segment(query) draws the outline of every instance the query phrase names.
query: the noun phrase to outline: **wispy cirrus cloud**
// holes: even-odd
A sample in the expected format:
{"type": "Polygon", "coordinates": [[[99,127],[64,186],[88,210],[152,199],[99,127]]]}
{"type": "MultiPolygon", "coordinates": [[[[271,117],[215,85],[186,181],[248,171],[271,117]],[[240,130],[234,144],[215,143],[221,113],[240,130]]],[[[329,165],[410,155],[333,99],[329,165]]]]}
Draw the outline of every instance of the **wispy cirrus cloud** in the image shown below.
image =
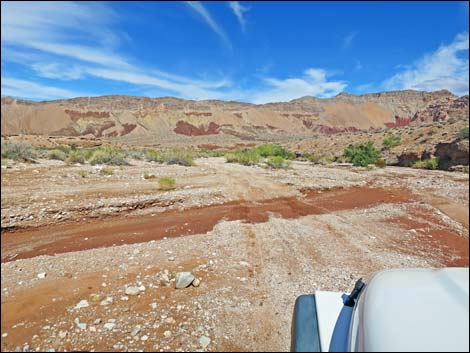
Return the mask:
{"type": "Polygon", "coordinates": [[[49,99],[66,98],[82,96],[87,96],[87,93],[73,91],[69,90],[40,84],[26,80],[7,77],[2,77],[1,83],[2,87],[2,95],[18,97],[23,97],[31,99],[39,99],[44,100],[49,99]]]}
{"type": "Polygon", "coordinates": [[[229,1],[229,5],[237,19],[243,31],[245,32],[246,28],[246,24],[245,13],[249,11],[249,8],[242,5],[241,5],[239,1],[229,1]]]}
{"type": "Polygon", "coordinates": [[[349,33],[343,38],[342,45],[342,49],[347,49],[351,47],[355,38],[356,37],[358,33],[357,31],[354,31],[349,33]]]}
{"type": "Polygon", "coordinates": [[[200,1],[186,1],[186,4],[192,8],[198,15],[200,15],[205,22],[220,38],[225,45],[230,49],[232,49],[232,45],[230,40],[220,25],[213,19],[211,15],[208,11],[200,1]]]}
{"type": "MultiPolygon", "coordinates": [[[[121,38],[113,33],[124,33],[112,30],[119,17],[107,4],[80,2],[19,2],[1,3],[1,14],[2,74],[9,76],[9,63],[15,63],[26,67],[35,72],[38,77],[50,79],[71,81],[92,77],[127,83],[138,86],[145,90],[151,87],[170,92],[174,95],[184,98],[201,99],[216,97],[225,94],[221,91],[226,90],[232,85],[231,81],[225,78],[216,81],[202,80],[176,75],[153,68],[142,69],[140,65],[134,64],[132,59],[119,53],[121,38]]],[[[46,99],[73,97],[76,92],[37,83],[35,87],[32,81],[21,80],[10,77],[8,86],[2,81],[2,93],[25,98],[46,99]],[[40,97],[40,87],[45,87],[43,97],[40,97]]],[[[131,40],[125,36],[126,41],[131,40]]]]}
{"type": "Polygon", "coordinates": [[[412,89],[430,91],[442,89],[447,89],[458,95],[469,93],[469,61],[468,57],[469,51],[469,36],[468,32],[458,34],[454,39],[453,42],[447,45],[442,45],[434,52],[425,55],[409,67],[394,75],[382,83],[384,89],[412,89]]]}
{"type": "Polygon", "coordinates": [[[309,95],[322,98],[332,97],[343,91],[347,84],[343,81],[328,80],[329,73],[326,70],[318,68],[310,68],[305,70],[302,77],[282,79],[274,78],[265,78],[264,80],[267,87],[252,94],[252,102],[260,104],[271,102],[287,101],[304,96],[309,95]]]}

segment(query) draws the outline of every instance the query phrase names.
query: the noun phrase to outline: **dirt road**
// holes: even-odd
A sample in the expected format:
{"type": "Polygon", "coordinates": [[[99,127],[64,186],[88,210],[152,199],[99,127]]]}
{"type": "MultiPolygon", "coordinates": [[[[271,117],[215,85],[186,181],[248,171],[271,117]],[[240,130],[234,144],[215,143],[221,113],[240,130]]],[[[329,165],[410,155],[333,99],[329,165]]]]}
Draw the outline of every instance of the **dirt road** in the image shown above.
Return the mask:
{"type": "Polygon", "coordinates": [[[103,175],[91,166],[67,166],[44,161],[37,165],[21,165],[2,170],[2,288],[2,350],[26,349],[139,351],[144,350],[196,350],[273,351],[289,349],[291,315],[296,296],[318,290],[349,291],[357,278],[385,268],[468,266],[468,195],[468,174],[389,167],[373,170],[345,167],[328,167],[295,161],[290,169],[277,171],[225,163],[222,158],[199,159],[195,167],[168,166],[136,161],[129,167],[116,168],[112,175],[103,175]],[[202,281],[200,286],[177,290],[169,277],[173,271],[191,271],[202,281]],[[177,178],[177,190],[157,191],[155,181],[141,178],[144,171],[177,178]],[[142,288],[137,296],[125,295],[125,288],[131,284],[142,288]],[[89,172],[85,179],[77,175],[79,169],[89,172]],[[84,299],[89,306],[75,308],[84,299]]]}

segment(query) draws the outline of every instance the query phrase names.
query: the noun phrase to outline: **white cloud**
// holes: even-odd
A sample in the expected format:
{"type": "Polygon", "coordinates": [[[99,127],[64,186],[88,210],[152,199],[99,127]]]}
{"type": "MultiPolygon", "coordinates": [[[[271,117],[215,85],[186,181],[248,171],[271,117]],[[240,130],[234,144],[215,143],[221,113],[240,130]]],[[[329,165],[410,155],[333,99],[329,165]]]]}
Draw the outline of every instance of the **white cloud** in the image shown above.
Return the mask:
{"type": "Polygon", "coordinates": [[[212,17],[210,14],[200,1],[186,1],[187,4],[196,12],[201,16],[206,23],[221,39],[226,46],[230,49],[232,48],[232,45],[224,30],[220,26],[212,17]]]}
{"type": "MultiPolygon", "coordinates": [[[[135,85],[158,87],[180,97],[202,99],[221,95],[217,90],[226,88],[232,84],[230,80],[223,78],[217,81],[193,79],[151,68],[141,69],[139,65],[133,64],[116,50],[121,38],[113,35],[112,25],[118,16],[105,4],[93,3],[55,2],[7,3],[2,2],[1,24],[2,44],[2,71],[5,76],[8,61],[28,67],[42,77],[61,80],[75,80],[90,76],[128,83],[135,85]]],[[[20,97],[39,98],[31,95],[32,86],[17,85],[14,87],[10,86],[9,91],[20,97]],[[25,95],[19,94],[21,87],[25,88],[25,95]]],[[[49,89],[44,95],[44,99],[51,97],[49,89]]]]}
{"type": "Polygon", "coordinates": [[[247,7],[242,6],[239,1],[229,1],[229,5],[233,12],[237,18],[243,31],[245,31],[246,27],[246,21],[244,15],[244,13],[249,11],[249,8],[247,7]]]}
{"type": "Polygon", "coordinates": [[[414,63],[411,67],[400,72],[383,82],[384,89],[410,89],[430,91],[443,89],[447,89],[458,95],[466,94],[469,90],[469,61],[468,57],[469,49],[469,33],[460,33],[455,38],[453,42],[447,45],[441,45],[435,52],[425,55],[420,59],[414,63]]]}
{"type": "Polygon", "coordinates": [[[327,78],[328,74],[325,70],[317,68],[311,68],[306,70],[301,78],[290,78],[286,79],[266,78],[265,83],[269,86],[264,90],[262,89],[252,95],[251,102],[261,104],[271,102],[287,101],[307,95],[324,98],[334,96],[343,91],[347,84],[342,81],[329,81],[327,78]]]}
{"type": "Polygon", "coordinates": [[[38,76],[46,78],[56,79],[63,80],[75,80],[79,79],[83,77],[83,70],[79,67],[74,65],[72,66],[55,62],[49,63],[44,63],[36,63],[31,66],[37,72],[38,76]]]}
{"type": "Polygon", "coordinates": [[[342,48],[345,49],[346,49],[352,46],[353,41],[358,33],[357,31],[352,31],[354,32],[351,32],[343,38],[342,48]]]}
{"type": "Polygon", "coordinates": [[[60,88],[42,85],[35,82],[7,77],[2,77],[1,86],[2,96],[9,96],[33,99],[49,99],[70,98],[80,96],[85,96],[89,94],[86,94],[72,91],[60,88]]]}

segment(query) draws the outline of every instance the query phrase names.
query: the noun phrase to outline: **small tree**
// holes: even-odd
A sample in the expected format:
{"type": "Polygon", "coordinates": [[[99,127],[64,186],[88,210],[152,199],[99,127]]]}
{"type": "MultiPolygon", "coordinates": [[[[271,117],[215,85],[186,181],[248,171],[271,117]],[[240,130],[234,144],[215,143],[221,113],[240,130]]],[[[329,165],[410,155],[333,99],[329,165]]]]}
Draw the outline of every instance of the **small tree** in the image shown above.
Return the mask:
{"type": "Polygon", "coordinates": [[[367,141],[369,142],[363,144],[349,145],[344,151],[344,155],[347,160],[356,166],[366,166],[370,164],[375,164],[380,156],[379,151],[375,147],[371,141],[367,141]]]}

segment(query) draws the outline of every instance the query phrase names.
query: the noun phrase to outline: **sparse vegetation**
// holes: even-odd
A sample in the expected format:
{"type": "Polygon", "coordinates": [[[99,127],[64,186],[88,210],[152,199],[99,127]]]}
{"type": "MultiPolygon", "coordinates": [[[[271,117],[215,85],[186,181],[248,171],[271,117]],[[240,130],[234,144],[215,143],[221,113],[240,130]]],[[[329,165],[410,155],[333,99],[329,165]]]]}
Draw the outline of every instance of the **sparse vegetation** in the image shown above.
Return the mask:
{"type": "Polygon", "coordinates": [[[467,139],[468,141],[469,137],[469,128],[468,126],[460,129],[458,133],[458,137],[463,140],[467,139]]]}
{"type": "Polygon", "coordinates": [[[288,168],[290,164],[290,161],[285,160],[283,157],[279,156],[272,156],[268,158],[266,162],[269,167],[276,169],[281,169],[288,168]]]}
{"type": "Polygon", "coordinates": [[[88,176],[88,171],[84,170],[79,170],[77,173],[80,177],[84,178],[88,176]]]}
{"type": "Polygon", "coordinates": [[[75,163],[84,164],[85,162],[85,158],[83,154],[80,150],[75,150],[77,151],[72,151],[67,157],[64,161],[68,164],[77,164],[75,163]]]}
{"type": "Polygon", "coordinates": [[[385,168],[387,164],[386,163],[385,159],[377,159],[376,163],[374,164],[378,167],[381,168],[385,168]]]}
{"type": "Polygon", "coordinates": [[[159,189],[162,190],[171,190],[175,188],[176,182],[174,178],[168,177],[162,177],[158,179],[159,185],[159,189]]]}
{"type": "Polygon", "coordinates": [[[143,173],[143,177],[145,180],[154,179],[156,178],[156,175],[153,174],[146,171],[143,173]]]}
{"type": "Polygon", "coordinates": [[[91,165],[103,164],[120,166],[125,165],[130,165],[128,161],[125,158],[125,153],[119,149],[114,147],[109,146],[105,146],[97,149],[93,152],[89,161],[91,165]]]}
{"type": "Polygon", "coordinates": [[[290,159],[294,158],[294,157],[293,153],[292,153],[283,147],[279,145],[273,144],[264,144],[256,147],[255,150],[261,157],[265,157],[278,156],[286,159],[290,159]]]}
{"type": "Polygon", "coordinates": [[[150,149],[146,151],[146,160],[155,162],[159,163],[176,164],[184,166],[193,166],[194,162],[195,152],[188,149],[178,149],[174,148],[176,149],[160,150],[162,151],[150,149]]]}
{"type": "Polygon", "coordinates": [[[390,149],[400,145],[401,143],[401,139],[399,136],[391,135],[387,135],[383,140],[383,145],[385,149],[390,149]]]}
{"type": "Polygon", "coordinates": [[[23,143],[15,143],[1,142],[1,158],[5,158],[17,161],[21,161],[30,162],[37,158],[37,153],[31,145],[23,143]]]}
{"type": "Polygon", "coordinates": [[[446,121],[450,124],[453,124],[457,122],[458,121],[454,118],[451,118],[446,121]]]}
{"type": "Polygon", "coordinates": [[[103,167],[100,171],[100,174],[105,175],[113,175],[114,173],[114,168],[107,166],[103,167]]]}
{"type": "Polygon", "coordinates": [[[257,152],[256,150],[249,149],[245,149],[243,150],[239,150],[232,152],[226,154],[225,156],[228,163],[237,163],[245,165],[254,165],[258,164],[260,160],[260,156],[257,152]]]}
{"type": "Polygon", "coordinates": [[[438,169],[439,163],[439,162],[438,158],[431,158],[429,159],[423,160],[419,160],[415,162],[412,166],[413,168],[422,169],[427,169],[434,170],[438,169]]]}
{"type": "Polygon", "coordinates": [[[47,155],[49,159],[64,161],[67,157],[67,154],[61,150],[59,149],[56,149],[48,151],[48,155],[47,155]]]}
{"type": "Polygon", "coordinates": [[[371,140],[366,143],[353,145],[349,145],[344,151],[344,157],[351,163],[356,166],[361,166],[365,167],[370,164],[375,164],[379,157],[379,153],[372,142],[371,140]]]}

